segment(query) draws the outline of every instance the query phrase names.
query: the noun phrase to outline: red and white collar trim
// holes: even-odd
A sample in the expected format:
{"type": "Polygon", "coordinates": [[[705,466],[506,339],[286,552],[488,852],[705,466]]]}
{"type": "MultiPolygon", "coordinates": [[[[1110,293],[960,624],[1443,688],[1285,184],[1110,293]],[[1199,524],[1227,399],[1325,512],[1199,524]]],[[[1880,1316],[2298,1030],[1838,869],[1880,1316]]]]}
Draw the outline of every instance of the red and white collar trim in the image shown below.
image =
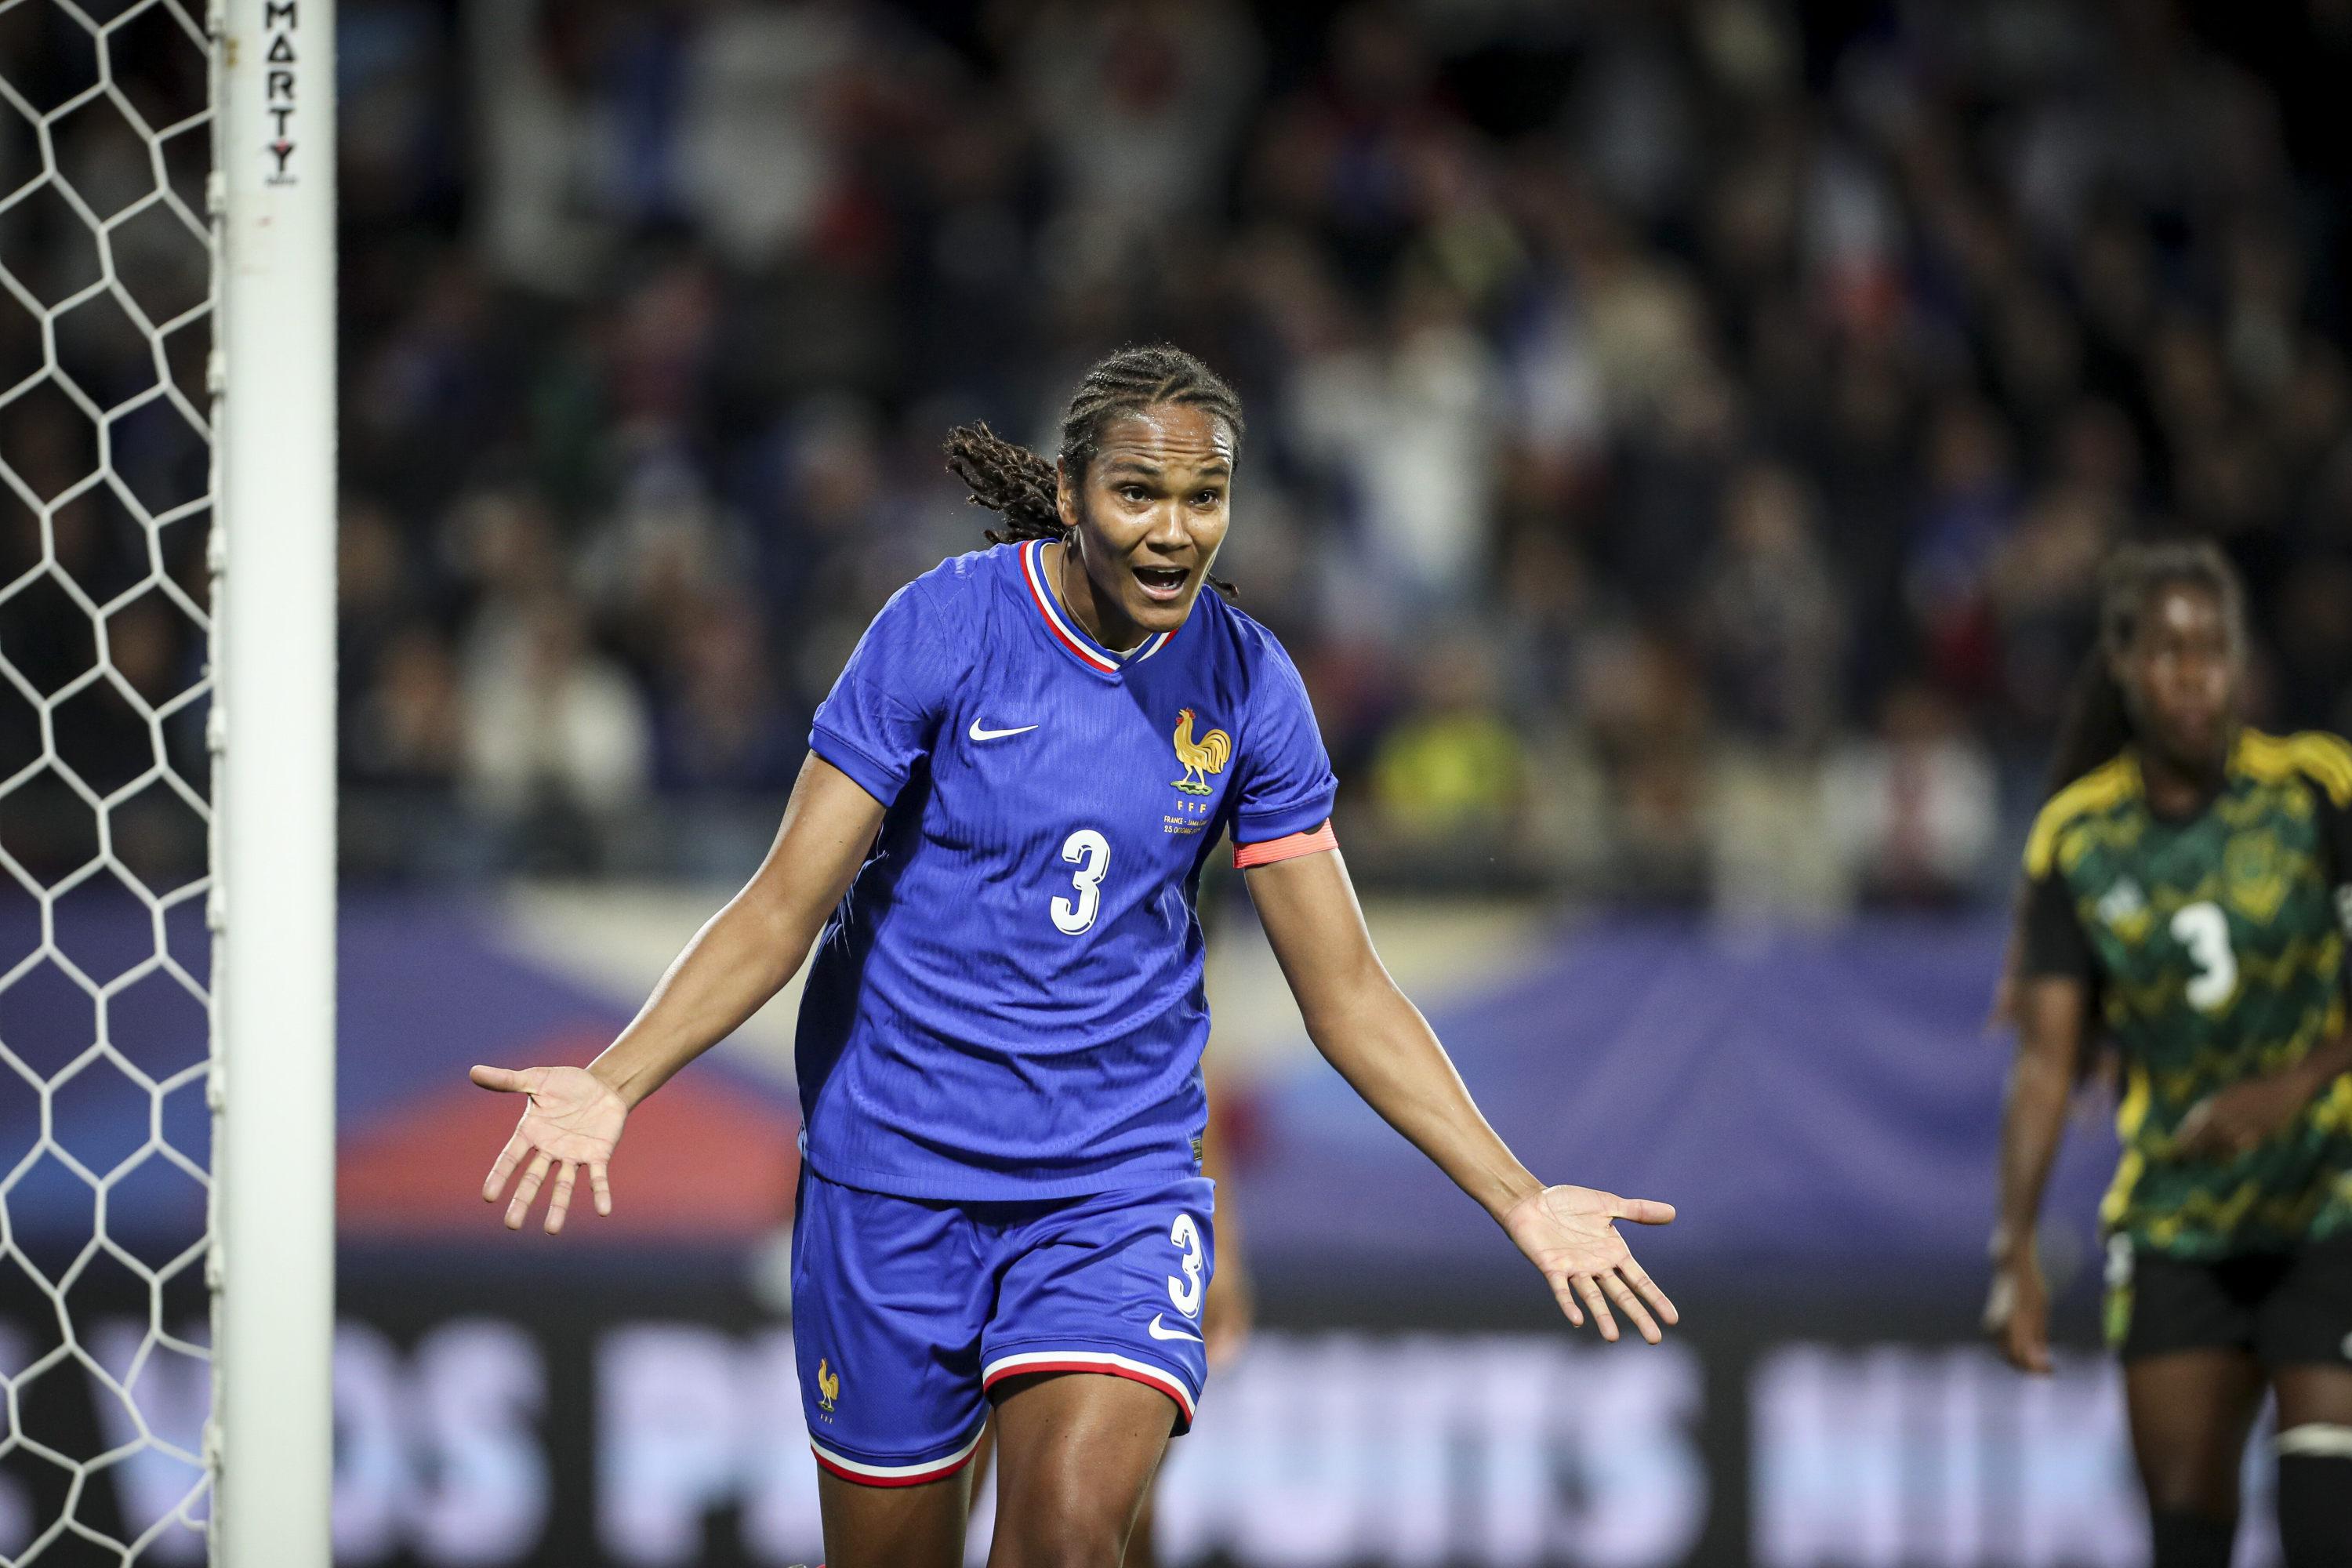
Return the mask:
{"type": "Polygon", "coordinates": [[[1114,657],[1076,626],[1073,618],[1065,615],[1046,582],[1042,559],[1045,541],[1033,541],[1021,547],[1021,567],[1031,596],[1055,639],[1087,667],[1104,674],[1118,674],[1123,663],[1147,659],[1166,645],[1175,633],[1167,631],[1150,638],[1122,659],[1114,657]]]}

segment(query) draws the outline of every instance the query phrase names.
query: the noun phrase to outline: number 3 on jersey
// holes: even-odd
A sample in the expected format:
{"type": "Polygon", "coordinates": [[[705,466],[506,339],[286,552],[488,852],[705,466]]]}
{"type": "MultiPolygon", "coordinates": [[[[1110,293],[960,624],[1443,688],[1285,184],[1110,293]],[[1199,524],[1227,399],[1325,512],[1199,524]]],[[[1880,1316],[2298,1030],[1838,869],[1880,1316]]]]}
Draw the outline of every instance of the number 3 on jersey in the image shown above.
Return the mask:
{"type": "Polygon", "coordinates": [[[1077,898],[1075,903],[1066,896],[1057,896],[1052,900],[1051,912],[1055,925],[1065,934],[1076,935],[1089,929],[1097,916],[1099,902],[1099,885],[1108,869],[1110,849],[1105,836],[1090,827],[1073,831],[1062,846],[1061,859],[1078,866],[1072,878],[1077,898]]]}
{"type": "Polygon", "coordinates": [[[2197,972],[2185,987],[2186,1000],[2201,1011],[2213,1012],[2228,1002],[2237,987],[2238,965],[2231,948],[2227,917],[2220,906],[2210,901],[2200,901],[2179,910],[2170,923],[2171,935],[2186,948],[2197,972]]]}

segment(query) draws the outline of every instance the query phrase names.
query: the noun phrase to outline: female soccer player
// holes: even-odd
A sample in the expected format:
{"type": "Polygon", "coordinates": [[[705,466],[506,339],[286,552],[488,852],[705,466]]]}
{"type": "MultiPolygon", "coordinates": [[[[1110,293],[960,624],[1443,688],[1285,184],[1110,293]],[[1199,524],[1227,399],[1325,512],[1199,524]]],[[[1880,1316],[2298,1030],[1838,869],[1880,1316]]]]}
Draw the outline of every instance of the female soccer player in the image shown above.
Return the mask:
{"type": "Polygon", "coordinates": [[[2163,544],[2126,551],[2109,565],[2100,631],[2053,774],[2061,787],[2042,811],[2028,845],[2011,1000],[2020,1047],[2005,1111],[1988,1327],[2010,1361],[2026,1372],[2050,1371],[2046,1296],[2033,1246],[2041,1198],[2090,1034],[2098,1029],[2121,1056],[2127,1085],[2117,1121],[2126,1152],[2101,1214],[2109,1238],[2107,1333],[2123,1358],[2133,1446],[2149,1504],[2157,1568],[2226,1568],[2235,1533],[2242,1450],[2265,1389],[2277,1397],[2278,1517],[2288,1568],[2352,1563],[2352,1079],[2345,1006],[2344,928],[2352,922],[2352,748],[2332,735],[2273,738],[2242,726],[2237,716],[2244,660],[2240,590],[2231,568],[2210,544],[2163,544]]]}
{"type": "Polygon", "coordinates": [[[1226,834],[1316,1046],[1367,1101],[1485,1208],[1549,1282],[1564,1315],[1614,1340],[1619,1311],[1650,1342],[1676,1311],[1631,1257],[1613,1223],[1666,1224],[1670,1205],[1538,1181],[1486,1125],[1434,1037],[1374,955],[1328,820],[1336,787],[1299,677],[1274,638],[1203,586],[1223,536],[1244,420],[1234,394],[1193,357],[1158,346],[1118,352],[1088,371],[1067,408],[1054,465],[974,426],[950,437],[950,465],[1007,524],[992,549],[948,561],[899,590],[869,627],[814,720],[809,756],[763,866],[686,948],[638,1016],[589,1068],[475,1068],[475,1081],[531,1101],[484,1185],[493,1202],[522,1166],[506,1223],[518,1227],[552,1169],[546,1230],[561,1228],[579,1167],[609,1213],[608,1164],[630,1109],[766,1002],[817,943],[797,1033],[804,1154],[794,1239],[795,1337],[832,1568],[945,1568],[961,1561],[971,1453],[993,1405],[1000,1470],[995,1563],[1116,1565],[1168,1438],[1189,1426],[1205,1372],[1197,1315],[1213,1263],[1211,1185],[1196,1171],[1205,1107],[1197,1063],[1208,1029],[1193,894],[1208,849],[1226,834]]]}

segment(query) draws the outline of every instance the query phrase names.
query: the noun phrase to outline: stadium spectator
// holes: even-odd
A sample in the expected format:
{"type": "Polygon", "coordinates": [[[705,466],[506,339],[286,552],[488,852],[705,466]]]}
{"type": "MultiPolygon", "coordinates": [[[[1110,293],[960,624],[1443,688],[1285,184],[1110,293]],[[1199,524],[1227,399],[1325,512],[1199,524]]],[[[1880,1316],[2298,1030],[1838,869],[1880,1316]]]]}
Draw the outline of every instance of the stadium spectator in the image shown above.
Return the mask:
{"type": "MultiPolygon", "coordinates": [[[[1991,769],[2014,837],[2086,613],[2083,562],[2115,542],[2185,530],[2221,538],[2246,574],[2258,624],[2291,655],[2260,689],[2274,724],[2345,723],[2352,669],[2336,606],[2352,552],[2352,381],[2346,370],[2347,130],[2332,92],[2273,93],[2341,55],[2330,7],[2051,9],[2003,28],[1969,5],[1614,7],[1562,29],[1524,7],[1021,3],[966,8],[886,4],[449,6],[352,0],[345,21],[344,257],[344,468],[357,542],[346,598],[344,710],[357,731],[435,702],[426,641],[478,690],[479,653],[524,601],[482,578],[484,508],[537,510],[536,604],[640,733],[618,775],[707,795],[709,767],[758,791],[877,603],[959,538],[954,501],[923,432],[974,416],[1030,435],[1054,386],[1115,342],[1177,338],[1230,372],[1261,411],[1234,575],[1310,671],[1335,747],[1366,763],[1419,719],[1412,668],[1433,634],[1486,621],[1507,649],[1494,714],[1556,765],[1532,766],[1531,821],[1557,816],[1549,779],[1600,778],[1594,853],[1544,859],[1575,884],[1601,888],[1626,858],[1685,870],[1649,886],[1708,896],[1710,844],[1738,838],[1720,762],[1771,748],[1791,804],[1918,713],[1991,769]],[[1793,475],[1811,543],[1769,569],[1730,530],[1755,474],[1793,475]],[[706,637],[685,637],[715,583],[738,604],[706,637]],[[741,684],[748,718],[721,720],[722,688],[741,684]]],[[[0,418],[18,496],[58,496],[88,471],[88,420],[46,390],[0,418]]],[[[0,249],[47,301],[87,280],[78,219],[43,195],[15,208],[0,249]]],[[[104,402],[144,372],[101,310],[63,319],[57,352],[104,402]]],[[[101,116],[58,126],[57,161],[100,185],[127,168],[101,116]]],[[[118,469],[161,495],[182,455],[132,420],[118,423],[118,469]]],[[[0,381],[40,357],[30,317],[0,309],[0,381]]],[[[353,735],[350,782],[374,784],[404,746],[353,735]]],[[[1862,889],[1915,885],[1908,861],[1849,868],[1862,889]]],[[[4,613],[26,663],[44,589],[4,613]]],[[[69,78],[72,39],[18,40],[69,78]]],[[[1738,899],[1821,896],[1773,876],[1738,899]]]]}

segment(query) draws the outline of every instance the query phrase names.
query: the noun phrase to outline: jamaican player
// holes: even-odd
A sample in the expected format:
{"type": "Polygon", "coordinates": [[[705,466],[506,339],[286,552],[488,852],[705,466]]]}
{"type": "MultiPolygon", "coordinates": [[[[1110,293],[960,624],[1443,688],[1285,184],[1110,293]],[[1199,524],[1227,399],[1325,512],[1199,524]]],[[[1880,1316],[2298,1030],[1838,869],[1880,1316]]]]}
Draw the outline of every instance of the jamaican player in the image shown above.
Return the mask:
{"type": "Polygon", "coordinates": [[[2045,1296],[2033,1240],[2042,1189],[2091,1036],[2104,1037],[2125,1069],[2119,1128],[2126,1152],[2101,1215],[2109,1240],[2107,1330],[2123,1360],[2133,1447],[2148,1500],[2157,1568],[2227,1568],[2235,1532],[2242,1450],[2265,1390],[2278,1399],[2278,1518],[2288,1568],[2352,1564],[2352,1045],[2345,1032],[2345,922],[2352,917],[2352,747],[2328,734],[2271,738],[2238,722],[2244,652],[2240,589],[2230,566],[2211,546],[2174,543],[2126,550],[2108,566],[2095,649],[2053,772],[2057,785],[2029,840],[2008,1002],[2021,1041],[2004,1119],[1989,1328],[2011,1363],[2032,1373],[2050,1370],[2045,1296]]]}

